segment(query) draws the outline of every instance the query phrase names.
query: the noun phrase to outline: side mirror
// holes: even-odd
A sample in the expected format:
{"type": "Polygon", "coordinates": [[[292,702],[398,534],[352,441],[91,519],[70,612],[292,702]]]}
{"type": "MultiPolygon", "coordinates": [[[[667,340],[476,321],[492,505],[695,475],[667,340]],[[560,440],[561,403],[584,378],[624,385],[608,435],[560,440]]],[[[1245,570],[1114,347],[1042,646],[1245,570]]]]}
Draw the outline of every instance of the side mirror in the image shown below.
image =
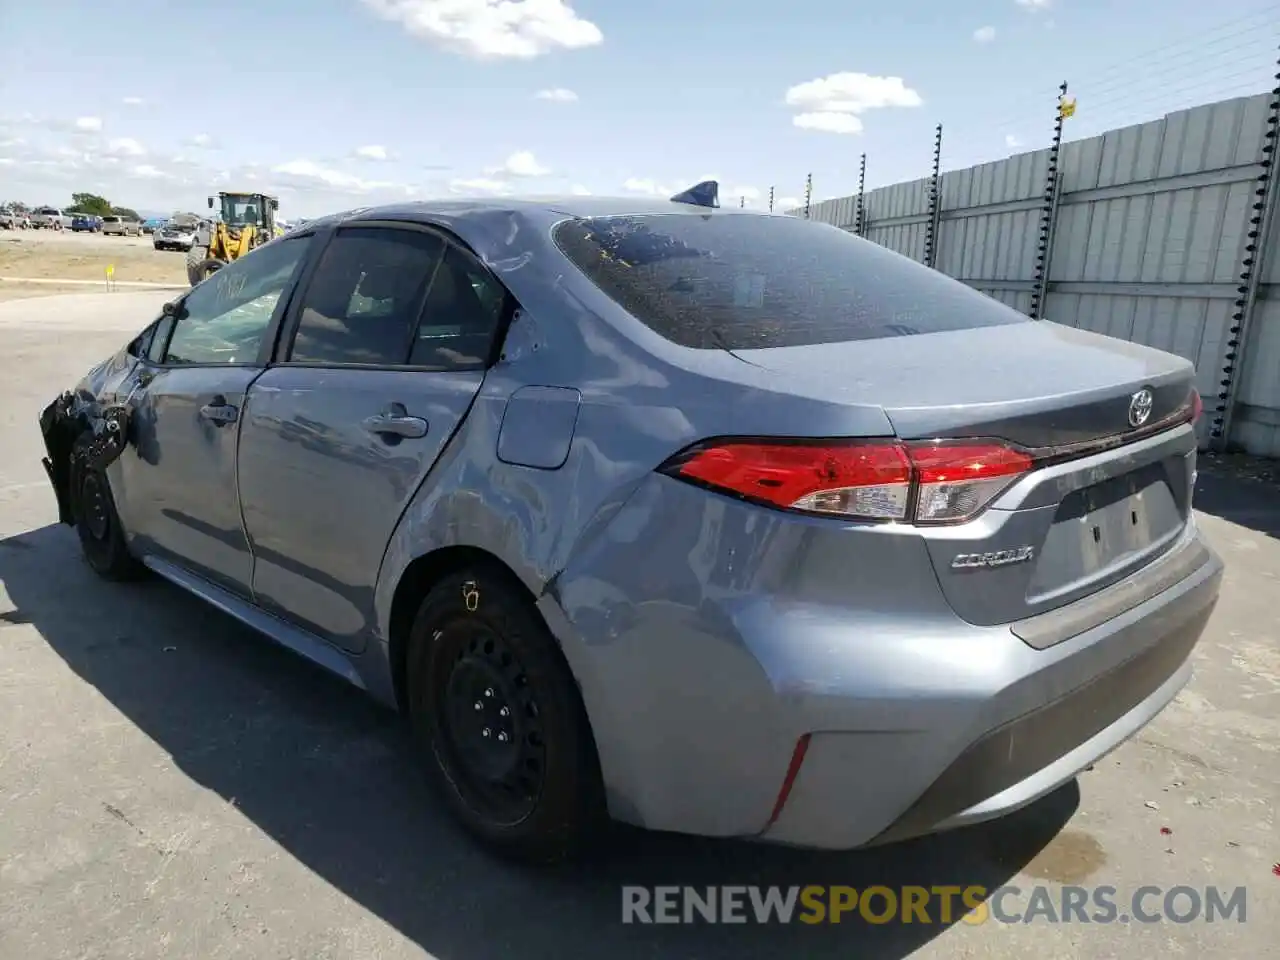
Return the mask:
{"type": "Polygon", "coordinates": [[[208,197],[207,200],[208,208],[213,210],[214,204],[214,197],[208,197]]]}
{"type": "Polygon", "coordinates": [[[167,317],[176,317],[179,311],[178,301],[169,301],[164,304],[162,308],[162,316],[167,317]]]}

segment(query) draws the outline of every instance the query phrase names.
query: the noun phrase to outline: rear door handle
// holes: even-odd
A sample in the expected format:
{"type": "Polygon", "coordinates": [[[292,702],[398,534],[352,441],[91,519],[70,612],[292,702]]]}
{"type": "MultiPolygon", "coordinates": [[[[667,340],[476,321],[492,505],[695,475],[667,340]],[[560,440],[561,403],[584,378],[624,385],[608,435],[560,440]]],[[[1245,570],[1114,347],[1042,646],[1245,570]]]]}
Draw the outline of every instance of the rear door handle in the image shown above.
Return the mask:
{"type": "Polygon", "coordinates": [[[423,418],[408,415],[407,411],[402,404],[392,403],[382,413],[367,418],[362,421],[363,428],[370,433],[383,436],[392,436],[411,439],[425,437],[428,431],[428,422],[423,418]]]}
{"type": "Polygon", "coordinates": [[[221,396],[215,396],[212,402],[201,407],[199,412],[201,417],[218,425],[235,422],[238,417],[238,408],[226,402],[225,398],[221,396]]]}

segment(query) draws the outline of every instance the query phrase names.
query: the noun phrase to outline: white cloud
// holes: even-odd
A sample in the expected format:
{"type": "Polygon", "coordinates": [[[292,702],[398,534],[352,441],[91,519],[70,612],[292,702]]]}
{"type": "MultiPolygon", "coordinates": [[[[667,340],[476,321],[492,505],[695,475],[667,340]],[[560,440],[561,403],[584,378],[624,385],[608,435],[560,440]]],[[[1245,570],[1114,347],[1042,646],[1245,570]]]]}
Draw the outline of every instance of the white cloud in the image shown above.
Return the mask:
{"type": "Polygon", "coordinates": [[[1022,142],[1015,134],[1007,134],[1004,139],[1006,147],[1010,149],[1017,149],[1023,146],[1022,142]]]}
{"type": "Polygon", "coordinates": [[[988,43],[993,41],[996,36],[996,29],[990,25],[977,28],[973,33],[973,38],[976,42],[983,43],[988,43]]]}
{"type": "Polygon", "coordinates": [[[213,142],[210,135],[204,133],[200,133],[192,136],[186,141],[188,145],[199,148],[206,148],[211,146],[213,142]]]}
{"type": "Polygon", "coordinates": [[[102,119],[96,117],[87,116],[77,118],[73,124],[75,130],[82,132],[101,132],[103,125],[102,119]]]}
{"type": "Polygon", "coordinates": [[[125,96],[121,101],[124,105],[133,106],[138,106],[143,104],[144,102],[143,98],[135,96],[125,96]]]}
{"type": "Polygon", "coordinates": [[[783,212],[801,207],[803,203],[802,198],[788,196],[784,197],[775,197],[774,212],[783,212]]]}
{"type": "Polygon", "coordinates": [[[897,107],[919,107],[923,102],[922,97],[899,77],[883,77],[851,72],[841,72],[792,86],[786,91],[785,102],[799,111],[793,118],[793,124],[799,128],[846,134],[859,133],[864,128],[859,115],[869,110],[897,107]]]}
{"type": "Polygon", "coordinates": [[[854,134],[862,132],[864,128],[861,120],[853,114],[833,112],[814,112],[800,114],[793,117],[793,125],[799,128],[842,134],[854,134]]]}
{"type": "Polygon", "coordinates": [[[571,90],[563,88],[552,88],[538,91],[535,95],[537,99],[555,102],[576,102],[579,98],[577,94],[571,90]]]}
{"type": "Polygon", "coordinates": [[[727,200],[736,203],[740,202],[745,199],[747,205],[754,205],[756,201],[760,199],[762,193],[757,187],[743,185],[739,185],[731,188],[726,195],[721,197],[721,203],[725,204],[727,200]]]}
{"type": "Polygon", "coordinates": [[[1051,5],[1051,0],[1015,0],[1017,5],[1032,12],[1036,12],[1048,9],[1051,5]]]}
{"type": "Polygon", "coordinates": [[[647,178],[636,178],[632,177],[625,180],[621,188],[627,192],[655,196],[669,197],[679,192],[678,188],[670,188],[647,178]]]}
{"type": "Polygon", "coordinates": [[[155,167],[155,166],[147,164],[133,167],[129,170],[129,175],[141,179],[171,179],[172,175],[155,167]]]}
{"type": "Polygon", "coordinates": [[[145,148],[137,141],[131,138],[115,138],[108,142],[106,149],[108,155],[119,157],[140,157],[146,154],[145,148]]]}
{"type": "MultiPolygon", "coordinates": [[[[271,174],[281,178],[284,184],[311,189],[324,189],[338,193],[362,194],[380,190],[396,189],[397,185],[386,181],[367,180],[341,171],[326,167],[311,160],[299,159],[280,164],[271,168],[271,174]]],[[[247,172],[246,177],[253,178],[247,172]]]]}
{"type": "Polygon", "coordinates": [[[353,152],[358,159],[377,161],[385,161],[389,159],[389,154],[385,147],[380,145],[368,145],[359,147],[353,152]]]}
{"type": "Polygon", "coordinates": [[[361,0],[378,16],[401,25],[408,33],[458,53],[480,59],[531,59],[559,49],[580,49],[601,44],[604,36],[595,24],[579,17],[566,0],[361,0]]]}
{"type": "Polygon", "coordinates": [[[550,173],[550,169],[540,164],[531,151],[523,150],[512,153],[500,166],[488,168],[485,172],[491,175],[503,175],[515,177],[533,178],[546,176],[550,173]]]}
{"type": "Polygon", "coordinates": [[[450,181],[449,187],[452,192],[465,194],[470,193],[488,194],[498,196],[502,196],[510,193],[510,185],[498,180],[486,178],[463,178],[450,181]]]}
{"type": "Polygon", "coordinates": [[[571,187],[571,193],[575,196],[588,196],[592,195],[592,191],[581,185],[576,184],[571,187]]]}

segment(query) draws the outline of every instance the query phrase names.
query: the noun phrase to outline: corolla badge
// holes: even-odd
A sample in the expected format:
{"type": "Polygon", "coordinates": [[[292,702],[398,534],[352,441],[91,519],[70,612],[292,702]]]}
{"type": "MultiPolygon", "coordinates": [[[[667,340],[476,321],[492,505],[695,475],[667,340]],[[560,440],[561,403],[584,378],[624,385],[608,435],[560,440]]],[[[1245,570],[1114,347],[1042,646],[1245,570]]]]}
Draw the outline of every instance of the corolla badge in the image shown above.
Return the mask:
{"type": "Polygon", "coordinates": [[[958,554],[949,565],[955,570],[996,568],[1031,560],[1034,555],[1034,548],[1029,545],[1010,549],[981,553],[972,553],[958,554]]]}
{"type": "Polygon", "coordinates": [[[1128,422],[1130,426],[1135,428],[1140,427],[1146,423],[1151,415],[1153,407],[1153,392],[1148,388],[1143,388],[1132,395],[1128,413],[1128,422]]]}

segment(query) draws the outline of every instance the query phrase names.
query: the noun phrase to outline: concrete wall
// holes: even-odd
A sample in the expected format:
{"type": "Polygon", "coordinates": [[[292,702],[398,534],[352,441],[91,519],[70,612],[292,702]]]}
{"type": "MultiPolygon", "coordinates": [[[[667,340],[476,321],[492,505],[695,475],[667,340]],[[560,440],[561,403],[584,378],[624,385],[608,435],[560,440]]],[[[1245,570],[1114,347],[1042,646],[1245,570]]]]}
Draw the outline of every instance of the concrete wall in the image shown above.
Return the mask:
{"type": "MultiPolygon", "coordinates": [[[[1086,140],[1063,143],[1060,159],[1062,186],[1054,231],[1045,308],[1045,318],[1181,353],[1196,364],[1200,389],[1211,421],[1226,359],[1228,333],[1244,257],[1248,220],[1262,168],[1264,136],[1272,95],[1264,94],[1197,107],[1086,140]]],[[[1026,313],[1030,306],[1049,151],[1045,149],[942,175],[937,268],[1026,313]]],[[[1264,249],[1259,299],[1236,375],[1241,378],[1229,440],[1233,445],[1261,455],[1280,456],[1280,231],[1274,228],[1264,249]]],[[[928,220],[928,180],[918,180],[877,189],[865,194],[866,238],[923,261],[928,220]]],[[[853,229],[857,198],[848,197],[814,204],[811,218],[853,229]]]]}

